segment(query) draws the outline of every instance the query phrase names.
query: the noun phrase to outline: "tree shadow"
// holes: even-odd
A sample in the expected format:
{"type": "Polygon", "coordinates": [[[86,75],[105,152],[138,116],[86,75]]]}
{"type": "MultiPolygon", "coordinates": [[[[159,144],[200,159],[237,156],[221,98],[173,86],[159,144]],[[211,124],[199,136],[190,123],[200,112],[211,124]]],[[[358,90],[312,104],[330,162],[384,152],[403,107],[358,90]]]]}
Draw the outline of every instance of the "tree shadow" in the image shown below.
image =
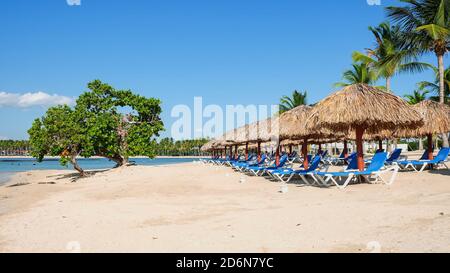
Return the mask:
{"type": "Polygon", "coordinates": [[[70,173],[66,174],[62,174],[47,176],[47,178],[53,178],[56,180],[70,179],[70,182],[73,183],[77,182],[77,181],[95,176],[96,174],[103,173],[110,171],[112,169],[103,169],[105,170],[86,171],[83,173],[86,175],[82,176],[77,172],[70,173]]]}

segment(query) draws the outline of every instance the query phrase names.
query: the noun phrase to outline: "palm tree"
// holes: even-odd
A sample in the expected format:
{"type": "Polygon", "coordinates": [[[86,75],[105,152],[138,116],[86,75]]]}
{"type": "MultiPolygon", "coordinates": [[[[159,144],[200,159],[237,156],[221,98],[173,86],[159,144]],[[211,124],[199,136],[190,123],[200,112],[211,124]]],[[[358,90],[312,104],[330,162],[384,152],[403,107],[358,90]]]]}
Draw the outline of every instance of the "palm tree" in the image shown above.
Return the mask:
{"type": "Polygon", "coordinates": [[[411,105],[417,104],[427,99],[427,95],[429,92],[428,90],[418,89],[413,92],[413,94],[409,95],[409,94],[404,96],[407,100],[407,102],[411,105]]]}
{"type": "MultiPolygon", "coordinates": [[[[395,7],[391,6],[386,8],[389,17],[402,28],[403,32],[408,33],[408,46],[411,48],[416,48],[420,49],[421,53],[433,52],[437,57],[438,61],[439,81],[439,95],[441,103],[445,103],[444,63],[444,56],[450,48],[450,0],[399,0],[405,3],[405,6],[399,7],[395,7]]],[[[447,134],[443,134],[444,148],[449,146],[447,134]]]]}
{"type": "Polygon", "coordinates": [[[306,105],[307,103],[307,91],[301,92],[300,92],[296,90],[292,93],[292,97],[287,96],[283,96],[280,100],[280,106],[279,104],[280,110],[280,114],[288,111],[297,107],[301,105],[306,105]]]}
{"type": "Polygon", "coordinates": [[[339,82],[334,84],[335,87],[343,87],[359,83],[370,84],[368,85],[375,83],[377,77],[375,71],[373,71],[367,63],[355,63],[352,65],[352,69],[348,70],[346,70],[343,74],[343,78],[346,82],[339,82]]]}
{"type": "MultiPolygon", "coordinates": [[[[412,95],[407,95],[403,96],[407,99],[407,102],[411,105],[417,104],[427,99],[427,94],[429,94],[429,91],[427,90],[422,89],[424,88],[419,87],[419,89],[414,91],[412,95]]],[[[423,140],[420,136],[418,139],[419,146],[419,150],[423,150],[423,140]]]]}
{"type": "MultiPolygon", "coordinates": [[[[439,70],[438,68],[433,66],[432,68],[435,72],[436,76],[436,78],[434,82],[423,81],[418,84],[420,89],[425,89],[429,90],[430,93],[433,93],[437,95],[435,96],[431,96],[430,99],[436,101],[440,102],[440,90],[439,83],[440,79],[439,78],[439,70]]],[[[444,99],[445,103],[450,103],[450,65],[444,72],[444,84],[445,88],[444,93],[444,99]]]]}
{"type": "Polygon", "coordinates": [[[389,23],[385,22],[376,27],[369,27],[376,41],[374,49],[366,49],[367,55],[357,51],[353,53],[353,57],[354,61],[364,63],[376,71],[376,78],[383,78],[386,80],[386,84],[385,88],[387,92],[391,92],[391,79],[395,74],[409,72],[421,72],[430,66],[429,64],[417,62],[417,51],[413,48],[407,50],[404,46],[404,35],[399,26],[391,26],[389,23]]]}

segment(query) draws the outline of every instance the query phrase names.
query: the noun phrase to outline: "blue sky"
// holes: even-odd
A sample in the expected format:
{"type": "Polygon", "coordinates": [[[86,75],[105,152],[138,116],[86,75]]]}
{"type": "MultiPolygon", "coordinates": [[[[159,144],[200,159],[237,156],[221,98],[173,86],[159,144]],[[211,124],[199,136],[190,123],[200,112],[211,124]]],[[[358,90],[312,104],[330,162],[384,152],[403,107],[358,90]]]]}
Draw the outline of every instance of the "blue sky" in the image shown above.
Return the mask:
{"type": "MultiPolygon", "coordinates": [[[[193,105],[193,96],[203,96],[203,104],[275,104],[282,95],[290,94],[294,89],[307,90],[310,103],[320,100],[334,90],[332,85],[341,79],[342,72],[351,65],[351,52],[372,46],[373,40],[367,29],[369,25],[376,25],[384,20],[384,7],[397,1],[381,0],[381,6],[369,6],[366,0],[337,1],[333,0],[311,1],[287,0],[132,0],[81,0],[81,6],[69,6],[65,0],[15,1],[2,1],[0,11],[0,92],[5,93],[0,104],[0,138],[25,139],[32,121],[43,114],[48,101],[64,101],[65,97],[76,97],[86,89],[86,84],[93,79],[100,79],[118,88],[130,89],[143,95],[160,98],[163,102],[163,119],[168,129],[174,120],[169,114],[173,106],[179,104],[193,105]],[[23,94],[42,92],[53,96],[38,98],[35,104],[23,103],[23,94]]],[[[432,72],[400,76],[393,79],[393,88],[399,96],[413,91],[417,81],[433,79],[432,72]]],[[[423,60],[436,64],[435,56],[425,56],[423,60]]],[[[162,135],[171,135],[170,130],[162,135]]],[[[448,56],[445,64],[450,64],[448,56]]]]}

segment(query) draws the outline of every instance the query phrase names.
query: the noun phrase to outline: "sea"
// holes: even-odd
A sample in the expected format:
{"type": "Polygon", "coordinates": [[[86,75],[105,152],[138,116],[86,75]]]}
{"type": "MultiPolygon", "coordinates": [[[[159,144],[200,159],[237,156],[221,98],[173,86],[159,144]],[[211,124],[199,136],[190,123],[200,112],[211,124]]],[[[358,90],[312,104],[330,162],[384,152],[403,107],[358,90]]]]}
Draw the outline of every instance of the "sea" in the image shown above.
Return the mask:
{"type": "MultiPolygon", "coordinates": [[[[59,165],[59,159],[44,159],[44,161],[39,163],[35,159],[29,158],[0,158],[0,184],[7,182],[13,173],[37,170],[73,170],[73,167],[69,163],[67,167],[59,165]]],[[[198,159],[188,158],[157,158],[153,159],[145,158],[131,158],[129,162],[133,162],[137,165],[146,166],[171,165],[169,164],[187,163],[199,160],[198,159]]],[[[116,163],[104,158],[91,158],[87,159],[78,159],[78,162],[81,167],[86,170],[93,170],[106,169],[114,167],[116,163]]]]}

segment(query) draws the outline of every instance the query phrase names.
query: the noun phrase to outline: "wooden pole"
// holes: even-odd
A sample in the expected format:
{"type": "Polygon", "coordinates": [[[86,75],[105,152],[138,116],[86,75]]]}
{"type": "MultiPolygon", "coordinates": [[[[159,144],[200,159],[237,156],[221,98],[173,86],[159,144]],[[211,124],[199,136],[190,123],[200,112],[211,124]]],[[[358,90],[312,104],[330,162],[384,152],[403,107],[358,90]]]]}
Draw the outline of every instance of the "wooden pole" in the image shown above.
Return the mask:
{"type": "Polygon", "coordinates": [[[344,140],[344,151],[343,149],[344,158],[347,158],[348,156],[348,144],[347,140],[344,140]]]}
{"type": "Polygon", "coordinates": [[[293,150],[293,149],[292,145],[289,145],[289,154],[292,154],[293,150]]]}
{"type": "Polygon", "coordinates": [[[235,149],[234,158],[236,161],[238,158],[238,145],[235,145],[235,149]]]}
{"type": "Polygon", "coordinates": [[[383,150],[383,140],[380,139],[379,142],[379,149],[380,151],[383,150]]]}
{"type": "Polygon", "coordinates": [[[434,159],[433,150],[433,136],[432,134],[428,134],[427,136],[428,148],[427,147],[428,153],[428,158],[429,160],[433,160],[434,159]]]}
{"type": "Polygon", "coordinates": [[[280,151],[281,147],[279,146],[277,146],[276,151],[276,166],[278,166],[280,162],[280,151]]]}
{"type": "Polygon", "coordinates": [[[247,141],[245,148],[245,159],[248,160],[248,143],[247,141]]]}
{"type": "Polygon", "coordinates": [[[303,162],[303,166],[306,170],[307,169],[309,165],[308,158],[308,140],[306,139],[305,138],[302,146],[302,152],[304,161],[303,162]]]}
{"type": "Polygon", "coordinates": [[[233,148],[234,147],[230,146],[230,151],[229,158],[230,160],[233,159],[233,148]]]}
{"type": "Polygon", "coordinates": [[[357,151],[357,158],[358,168],[361,172],[362,171],[365,169],[364,157],[363,148],[363,140],[364,128],[360,127],[357,127],[356,129],[356,133],[357,151]]]}
{"type": "Polygon", "coordinates": [[[258,162],[260,162],[262,158],[261,157],[261,142],[258,142],[257,145],[258,160],[258,162]]]}

